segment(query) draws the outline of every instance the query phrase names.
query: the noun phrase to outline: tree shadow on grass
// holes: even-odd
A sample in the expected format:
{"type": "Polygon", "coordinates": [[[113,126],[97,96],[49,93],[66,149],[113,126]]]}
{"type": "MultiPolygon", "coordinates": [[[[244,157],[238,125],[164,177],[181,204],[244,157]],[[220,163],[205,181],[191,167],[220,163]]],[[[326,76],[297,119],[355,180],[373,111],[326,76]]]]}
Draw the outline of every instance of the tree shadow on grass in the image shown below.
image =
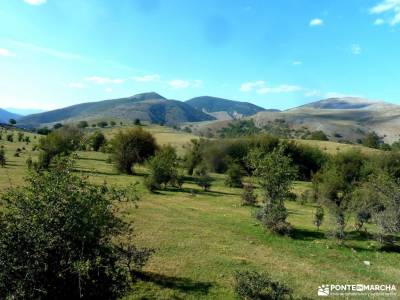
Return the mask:
{"type": "Polygon", "coordinates": [[[368,232],[364,231],[349,231],[351,232],[346,232],[346,239],[348,240],[365,241],[374,239],[374,235],[368,232]]]}
{"type": "Polygon", "coordinates": [[[204,295],[208,294],[209,290],[213,285],[211,282],[204,282],[194,281],[188,278],[170,276],[148,272],[139,271],[133,273],[133,278],[143,281],[147,282],[151,282],[160,286],[160,287],[172,289],[191,294],[204,295]]]}
{"type": "Polygon", "coordinates": [[[292,233],[291,236],[294,239],[307,241],[327,239],[324,233],[320,231],[313,231],[311,230],[294,228],[292,233]]]}
{"type": "Polygon", "coordinates": [[[108,160],[106,159],[93,158],[83,157],[78,157],[78,160],[93,161],[105,162],[108,160]]]}

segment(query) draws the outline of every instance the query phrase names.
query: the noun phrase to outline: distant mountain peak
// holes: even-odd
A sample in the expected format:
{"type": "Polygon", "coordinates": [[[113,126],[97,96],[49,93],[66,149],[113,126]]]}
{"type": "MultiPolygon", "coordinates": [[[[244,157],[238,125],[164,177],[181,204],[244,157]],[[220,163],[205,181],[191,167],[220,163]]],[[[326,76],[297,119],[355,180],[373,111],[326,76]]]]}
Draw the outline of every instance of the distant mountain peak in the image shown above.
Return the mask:
{"type": "Polygon", "coordinates": [[[155,92],[147,92],[145,93],[141,93],[128,97],[130,99],[134,99],[139,101],[152,100],[160,99],[161,100],[166,100],[166,98],[162,96],[155,92]]]}
{"type": "Polygon", "coordinates": [[[292,111],[302,109],[330,109],[341,110],[368,109],[372,110],[376,109],[380,109],[383,107],[391,107],[397,105],[380,101],[375,101],[358,97],[337,97],[335,98],[329,98],[310,103],[291,109],[289,110],[292,111]]]}

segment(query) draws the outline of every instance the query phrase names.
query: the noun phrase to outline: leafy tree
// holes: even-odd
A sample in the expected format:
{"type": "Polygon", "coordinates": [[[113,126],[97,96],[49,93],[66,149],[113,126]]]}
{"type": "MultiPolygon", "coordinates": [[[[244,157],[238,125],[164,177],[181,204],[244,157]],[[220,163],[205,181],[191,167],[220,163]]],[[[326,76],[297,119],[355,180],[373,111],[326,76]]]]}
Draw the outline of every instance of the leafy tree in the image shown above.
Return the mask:
{"type": "Polygon", "coordinates": [[[227,171],[227,176],[224,184],[230,187],[241,187],[243,186],[242,181],[242,171],[240,165],[239,165],[235,163],[231,163],[227,171]]]}
{"type": "Polygon", "coordinates": [[[221,137],[233,138],[237,137],[253,135],[258,133],[262,130],[260,128],[256,127],[253,120],[238,120],[240,121],[235,121],[228,124],[228,127],[225,127],[220,130],[219,133],[221,137]]]}
{"type": "Polygon", "coordinates": [[[51,132],[53,131],[51,130],[47,127],[45,127],[47,126],[43,127],[37,130],[37,133],[41,135],[47,135],[51,132]]]}
{"type": "Polygon", "coordinates": [[[39,141],[39,147],[41,150],[39,157],[39,167],[44,169],[48,168],[53,158],[59,155],[64,156],[68,155],[72,152],[78,149],[82,138],[82,134],[76,127],[65,126],[50,133],[45,137],[42,137],[39,141]]]}
{"type": "Polygon", "coordinates": [[[24,137],[24,133],[19,131],[17,135],[18,142],[22,142],[24,137]]]}
{"type": "Polygon", "coordinates": [[[381,143],[382,143],[381,138],[374,132],[369,132],[362,140],[362,144],[366,147],[374,148],[377,149],[379,148],[381,143]]]}
{"type": "Polygon", "coordinates": [[[263,192],[265,205],[257,214],[257,218],[262,222],[264,226],[277,233],[282,234],[289,234],[291,231],[291,226],[286,220],[288,213],[284,205],[284,201],[289,196],[293,181],[296,175],[296,170],[293,166],[290,158],[284,154],[284,149],[280,147],[267,154],[266,154],[258,149],[253,150],[249,156],[249,163],[254,170],[254,174],[258,179],[263,192]]]}
{"type": "Polygon", "coordinates": [[[107,127],[108,126],[108,122],[104,121],[101,121],[97,123],[97,126],[101,128],[107,127]]]}
{"type": "Polygon", "coordinates": [[[0,149],[0,165],[3,169],[4,168],[6,164],[6,160],[5,153],[3,146],[0,149]]]}
{"type": "Polygon", "coordinates": [[[133,165],[137,163],[142,163],[150,157],[154,155],[158,147],[154,138],[152,134],[140,128],[136,128],[123,131],[119,131],[114,137],[111,141],[112,150],[113,156],[113,161],[116,162],[117,169],[121,172],[128,174],[133,174],[133,165]]]}
{"type": "Polygon", "coordinates": [[[146,181],[146,186],[150,191],[154,191],[155,189],[164,188],[169,184],[173,186],[178,186],[178,179],[179,175],[177,170],[178,164],[176,152],[174,148],[170,146],[165,146],[160,149],[155,155],[154,157],[150,158],[148,163],[150,170],[150,174],[146,181]]]}
{"type": "Polygon", "coordinates": [[[18,122],[14,119],[9,119],[9,124],[12,125],[16,125],[17,123],[18,122]]]}
{"type": "Polygon", "coordinates": [[[106,144],[106,138],[102,132],[100,131],[96,131],[90,136],[89,141],[91,148],[95,151],[99,151],[100,148],[106,144]]]}
{"type": "Polygon", "coordinates": [[[186,151],[185,160],[187,171],[189,175],[193,175],[194,169],[203,161],[201,147],[204,142],[204,140],[200,139],[201,140],[196,139],[192,139],[186,151]]]}
{"type": "Polygon", "coordinates": [[[196,177],[195,180],[198,185],[205,191],[209,190],[210,187],[213,180],[209,175],[207,169],[207,167],[203,164],[196,168],[194,172],[196,177]]]}
{"type": "Polygon", "coordinates": [[[362,187],[360,188],[368,206],[363,207],[366,214],[370,213],[370,215],[363,216],[364,219],[368,219],[368,217],[372,217],[379,230],[378,239],[381,243],[387,242],[392,243],[394,242],[393,235],[400,233],[400,181],[394,178],[384,171],[378,170],[376,174],[372,174],[362,187]]]}
{"type": "Polygon", "coordinates": [[[110,125],[113,126],[117,125],[116,124],[116,122],[114,121],[110,121],[110,125]]]}
{"type": "Polygon", "coordinates": [[[56,123],[55,125],[54,123],[53,129],[56,130],[64,126],[63,125],[62,123],[56,123]]]}
{"type": "Polygon", "coordinates": [[[12,132],[11,134],[7,134],[6,138],[8,142],[13,142],[14,140],[14,136],[12,132]]]}
{"type": "Polygon", "coordinates": [[[83,129],[88,127],[89,125],[87,121],[83,120],[81,121],[77,124],[77,126],[78,128],[83,129]]]}
{"type": "Polygon", "coordinates": [[[324,211],[323,207],[319,206],[316,209],[316,211],[314,217],[314,223],[317,228],[318,231],[323,221],[324,217],[324,211]]]}
{"type": "Polygon", "coordinates": [[[312,132],[309,138],[311,140],[317,140],[324,141],[328,141],[329,139],[326,134],[322,131],[321,130],[319,131],[312,132]]]}
{"type": "Polygon", "coordinates": [[[260,300],[264,299],[277,300],[293,299],[292,292],[287,286],[271,279],[270,275],[266,273],[262,273],[254,271],[236,271],[234,276],[235,282],[235,291],[240,299],[249,300],[260,300]]]}
{"type": "Polygon", "coordinates": [[[341,240],[343,240],[345,236],[346,217],[353,195],[354,191],[358,184],[364,180],[364,176],[363,171],[366,158],[358,151],[351,151],[339,154],[329,160],[327,164],[315,178],[315,183],[316,193],[319,200],[323,205],[327,206],[329,210],[336,222],[336,227],[333,232],[335,236],[341,240]]]}
{"type": "Polygon", "coordinates": [[[246,206],[255,206],[257,203],[257,197],[254,192],[254,187],[252,183],[247,183],[243,185],[243,192],[241,196],[241,205],[246,206]]]}
{"type": "Polygon", "coordinates": [[[110,188],[105,185],[97,186],[74,174],[72,163],[68,160],[62,159],[48,172],[30,173],[26,186],[12,189],[2,196],[2,204],[5,208],[0,216],[0,299],[116,299],[122,296],[128,288],[131,277],[130,271],[141,268],[153,250],[138,248],[134,245],[121,244],[117,245],[113,243],[116,237],[131,232],[130,226],[119,218],[116,201],[132,201],[132,192],[118,191],[110,188]]]}

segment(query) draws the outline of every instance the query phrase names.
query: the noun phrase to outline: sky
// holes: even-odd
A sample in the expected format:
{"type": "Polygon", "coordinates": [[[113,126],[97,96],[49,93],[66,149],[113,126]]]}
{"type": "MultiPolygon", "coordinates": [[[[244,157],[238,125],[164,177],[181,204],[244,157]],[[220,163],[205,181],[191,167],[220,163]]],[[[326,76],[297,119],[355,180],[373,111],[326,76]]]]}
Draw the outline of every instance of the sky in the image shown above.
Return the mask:
{"type": "Polygon", "coordinates": [[[286,109],[328,97],[354,96],[400,104],[400,0],[161,0],[0,0],[0,108],[10,107],[30,109],[54,109],[84,102],[125,97],[144,92],[154,91],[170,99],[185,100],[198,96],[207,95],[242,101],[248,101],[266,108],[286,109]]]}

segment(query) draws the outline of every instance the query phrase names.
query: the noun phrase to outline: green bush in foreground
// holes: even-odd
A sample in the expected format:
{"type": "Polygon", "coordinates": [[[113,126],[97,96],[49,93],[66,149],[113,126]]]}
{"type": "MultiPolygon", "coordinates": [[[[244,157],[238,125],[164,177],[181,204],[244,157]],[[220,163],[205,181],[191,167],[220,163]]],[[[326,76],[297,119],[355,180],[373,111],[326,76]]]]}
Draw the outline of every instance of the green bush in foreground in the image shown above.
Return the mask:
{"type": "Polygon", "coordinates": [[[8,191],[2,198],[3,212],[0,216],[0,299],[117,299],[130,287],[131,271],[141,268],[147,260],[152,251],[148,249],[140,249],[132,245],[126,246],[116,246],[113,242],[115,238],[124,233],[130,233],[130,227],[117,216],[115,201],[128,201],[127,193],[111,189],[104,185],[100,186],[92,185],[84,179],[72,173],[72,162],[66,159],[55,161],[55,166],[47,172],[31,173],[27,180],[27,186],[8,191]]]}
{"type": "Polygon", "coordinates": [[[265,273],[261,273],[254,271],[237,271],[235,274],[235,291],[240,299],[253,300],[261,300],[265,299],[276,300],[293,299],[292,292],[287,286],[271,279],[269,275],[265,273]]]}

